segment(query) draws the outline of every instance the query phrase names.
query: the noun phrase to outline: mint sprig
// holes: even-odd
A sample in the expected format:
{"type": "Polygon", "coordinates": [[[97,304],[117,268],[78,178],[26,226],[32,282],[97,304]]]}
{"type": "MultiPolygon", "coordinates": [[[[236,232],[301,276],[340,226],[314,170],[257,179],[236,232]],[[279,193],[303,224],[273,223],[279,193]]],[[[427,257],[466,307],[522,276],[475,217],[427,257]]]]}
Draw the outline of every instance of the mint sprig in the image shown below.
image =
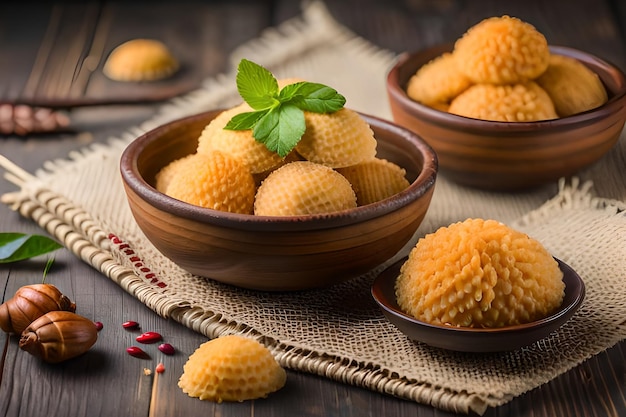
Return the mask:
{"type": "Polygon", "coordinates": [[[243,58],[239,64],[236,79],[237,88],[239,93],[244,100],[255,111],[242,113],[234,116],[226,125],[224,129],[235,130],[246,130],[251,129],[253,137],[259,142],[263,143],[271,151],[278,153],[281,157],[285,157],[297,144],[306,130],[304,111],[319,113],[332,113],[338,111],[344,106],[346,99],[334,89],[323,84],[308,82],[298,82],[279,89],[278,82],[271,72],[259,65],[243,58]]]}

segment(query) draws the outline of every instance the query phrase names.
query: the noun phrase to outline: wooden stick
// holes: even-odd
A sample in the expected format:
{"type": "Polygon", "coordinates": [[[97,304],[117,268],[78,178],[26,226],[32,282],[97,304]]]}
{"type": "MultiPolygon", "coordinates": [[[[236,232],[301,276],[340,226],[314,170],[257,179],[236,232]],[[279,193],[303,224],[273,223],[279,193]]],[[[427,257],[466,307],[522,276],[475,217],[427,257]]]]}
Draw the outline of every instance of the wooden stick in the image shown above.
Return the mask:
{"type": "Polygon", "coordinates": [[[165,366],[160,362],[156,367],[153,379],[152,390],[149,409],[148,417],[154,417],[157,409],[157,398],[159,375],[165,371],[165,366]]]}

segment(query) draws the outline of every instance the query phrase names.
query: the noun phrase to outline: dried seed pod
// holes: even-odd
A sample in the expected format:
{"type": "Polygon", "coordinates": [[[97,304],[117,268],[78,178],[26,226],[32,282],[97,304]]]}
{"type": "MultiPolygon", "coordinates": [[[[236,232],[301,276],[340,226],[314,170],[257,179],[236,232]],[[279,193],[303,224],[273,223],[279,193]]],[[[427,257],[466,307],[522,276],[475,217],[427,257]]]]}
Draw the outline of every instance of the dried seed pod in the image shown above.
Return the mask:
{"type": "Polygon", "coordinates": [[[151,331],[148,331],[136,337],[136,340],[141,343],[148,344],[155,343],[162,340],[162,336],[159,333],[151,331]]]}
{"type": "Polygon", "coordinates": [[[0,328],[7,333],[21,334],[33,321],[51,311],[66,311],[75,312],[76,306],[69,298],[64,295],[52,284],[34,284],[20,287],[13,297],[0,306],[0,328]]]}
{"type": "Polygon", "coordinates": [[[158,350],[167,355],[172,355],[175,353],[175,349],[171,344],[167,343],[163,343],[158,346],[158,350]]]}
{"type": "Polygon", "coordinates": [[[49,363],[57,363],[80,355],[89,350],[97,340],[98,333],[93,321],[74,313],[66,311],[52,311],[42,316],[29,325],[22,333],[19,343],[20,348],[49,363]]]}
{"type": "Polygon", "coordinates": [[[122,327],[129,330],[133,330],[139,328],[139,323],[135,321],[130,320],[128,321],[124,321],[126,322],[122,323],[122,327]]]}
{"type": "Polygon", "coordinates": [[[131,356],[136,357],[142,359],[150,359],[150,357],[148,353],[147,353],[142,349],[136,346],[131,346],[127,348],[126,347],[126,352],[131,356]]]}

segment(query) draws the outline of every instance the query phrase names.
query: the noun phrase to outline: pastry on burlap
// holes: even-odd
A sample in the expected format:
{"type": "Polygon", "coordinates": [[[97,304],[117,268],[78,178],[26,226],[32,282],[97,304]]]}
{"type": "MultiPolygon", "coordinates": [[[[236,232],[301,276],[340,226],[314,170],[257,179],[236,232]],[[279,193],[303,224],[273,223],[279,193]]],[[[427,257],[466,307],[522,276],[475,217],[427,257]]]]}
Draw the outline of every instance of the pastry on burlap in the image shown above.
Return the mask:
{"type": "MultiPolygon", "coordinates": [[[[522,193],[494,193],[463,187],[439,176],[429,211],[413,239],[391,262],[402,258],[419,237],[438,228],[469,217],[489,217],[506,223],[538,239],[550,253],[570,265],[584,280],[587,297],[571,321],[550,336],[522,350],[495,354],[464,354],[433,348],[411,341],[386,320],[370,295],[371,282],[381,267],[360,278],[325,289],[285,294],[263,293],[238,289],[188,274],[159,253],[142,234],[129,211],[119,175],[119,157],[127,145],[139,132],[176,118],[240,101],[233,82],[236,72],[210,79],[196,92],[166,105],[153,119],[111,140],[108,146],[95,146],[73,153],[70,160],[49,161],[34,177],[0,158],[19,190],[2,196],[2,200],[56,236],[74,253],[158,313],[211,338],[232,333],[255,334],[271,349],[282,366],[459,413],[484,413],[487,407],[499,406],[549,381],[626,338],[626,253],[626,179],[623,174],[623,162],[626,158],[626,135],[601,161],[580,173],[583,183],[564,181],[522,193]],[[141,258],[148,272],[138,267],[134,257],[141,258]]],[[[294,75],[332,85],[349,99],[350,106],[366,113],[390,117],[382,81],[395,56],[360,39],[332,20],[322,3],[311,3],[302,19],[289,21],[266,39],[261,38],[239,48],[232,56],[233,67],[243,57],[260,63],[284,77],[294,75]],[[359,77],[354,77],[354,67],[359,68],[359,77]]]]}

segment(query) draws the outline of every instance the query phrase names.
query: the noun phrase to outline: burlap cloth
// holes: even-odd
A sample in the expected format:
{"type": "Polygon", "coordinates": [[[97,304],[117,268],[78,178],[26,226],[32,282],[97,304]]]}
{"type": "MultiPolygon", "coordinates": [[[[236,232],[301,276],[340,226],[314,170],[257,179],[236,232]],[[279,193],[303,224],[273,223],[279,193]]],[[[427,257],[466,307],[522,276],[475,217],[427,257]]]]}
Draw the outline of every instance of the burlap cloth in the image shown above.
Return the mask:
{"type": "MultiPolygon", "coordinates": [[[[542,384],[626,338],[626,177],[626,138],[623,134],[619,143],[605,158],[576,177],[530,192],[510,194],[484,192],[456,186],[440,175],[429,212],[414,238],[394,259],[403,256],[419,237],[440,227],[469,217],[496,218],[539,239],[556,256],[572,266],[583,278],[587,291],[585,301],[573,319],[548,338],[516,352],[493,354],[465,354],[442,350],[411,342],[385,319],[370,297],[370,283],[380,268],[356,280],[327,289],[284,294],[268,294],[237,289],[188,274],[157,252],[138,229],[127,206],[118,170],[119,156],[127,143],[141,133],[171,119],[238,102],[233,71],[207,81],[199,90],[168,103],[150,120],[103,145],[81,149],[64,160],[50,161],[33,176],[1,157],[6,177],[20,189],[1,198],[24,216],[34,219],[76,254],[155,311],[211,338],[228,333],[246,333],[259,338],[271,349],[283,366],[457,412],[480,414],[542,384]],[[599,189],[606,198],[593,197],[599,189]]],[[[383,79],[396,56],[364,41],[333,20],[322,3],[312,3],[304,6],[302,16],[266,31],[260,38],[240,47],[232,56],[233,70],[242,56],[265,65],[279,77],[296,76],[333,85],[348,98],[347,106],[371,114],[390,118],[383,79]]]]}

